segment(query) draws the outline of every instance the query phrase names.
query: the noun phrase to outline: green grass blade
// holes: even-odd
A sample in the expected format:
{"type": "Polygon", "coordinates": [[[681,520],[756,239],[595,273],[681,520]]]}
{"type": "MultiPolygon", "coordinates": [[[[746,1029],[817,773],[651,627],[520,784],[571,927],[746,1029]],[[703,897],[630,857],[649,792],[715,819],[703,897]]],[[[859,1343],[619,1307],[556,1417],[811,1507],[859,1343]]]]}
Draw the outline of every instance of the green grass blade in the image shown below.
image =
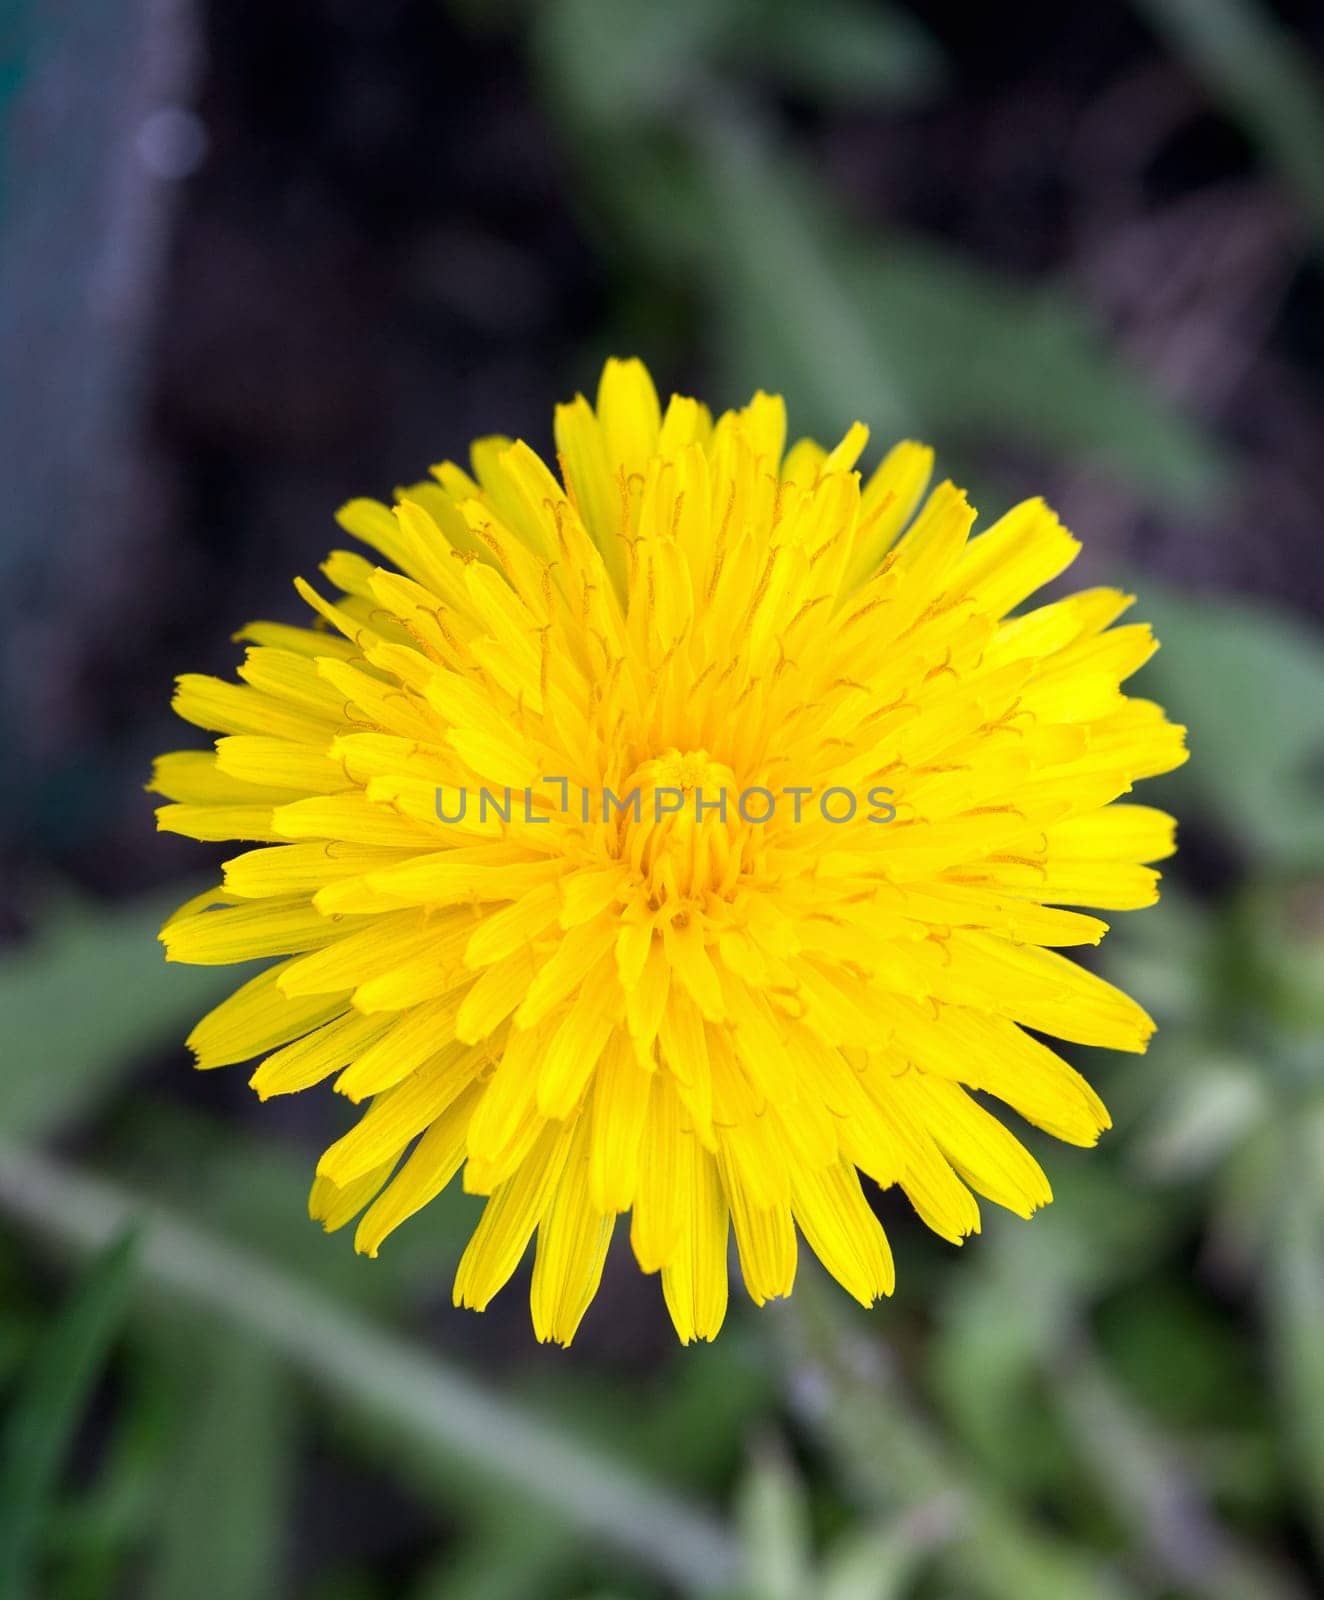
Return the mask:
{"type": "Polygon", "coordinates": [[[1274,1230],[1267,1287],[1271,1335],[1277,1356],[1276,1366],[1284,1428],[1293,1458],[1301,1500],[1318,1551],[1324,1554],[1324,1334],[1324,1184],[1318,1176],[1320,1155],[1324,1150],[1324,1126],[1317,1111],[1310,1129],[1314,1140],[1300,1136],[1296,1151],[1302,1163],[1290,1163],[1291,1181],[1285,1185],[1274,1230]]]}
{"type": "Polygon", "coordinates": [[[927,102],[943,84],[946,74],[943,54],[932,34],[907,10],[872,0],[817,0],[812,8],[797,0],[759,0],[739,7],[725,53],[737,62],[763,69],[783,85],[821,105],[906,105],[927,102]]]}
{"type": "Polygon", "coordinates": [[[778,1440],[764,1440],[756,1450],[737,1497],[738,1518],[744,1541],[749,1588],[758,1600],[797,1600],[811,1591],[812,1546],[809,1509],[804,1485],[778,1440]]]}
{"type": "Polygon", "coordinates": [[[756,130],[733,115],[712,114],[704,121],[701,153],[709,216],[708,288],[720,308],[719,326],[726,349],[729,388],[738,393],[758,384],[783,387],[797,398],[797,429],[807,424],[833,440],[856,419],[864,420],[884,440],[904,436],[914,424],[911,396],[896,372],[880,361],[860,318],[861,307],[851,293],[824,219],[816,217],[801,192],[769,154],[756,130]]]}
{"type": "Polygon", "coordinates": [[[94,1384],[120,1325],[130,1298],[137,1245],[131,1230],[114,1239],[90,1266],[67,1306],[51,1325],[22,1383],[0,1434],[0,1600],[19,1600],[35,1591],[33,1565],[43,1519],[49,1509],[64,1458],[94,1384]]]}
{"type": "Polygon", "coordinates": [[[294,1434],[289,1413],[289,1384],[279,1363],[260,1345],[227,1332],[202,1337],[202,1345],[191,1352],[192,1377],[199,1391],[162,1511],[148,1577],[143,1589],[144,1600],[239,1600],[276,1600],[284,1591],[282,1561],[294,1434]]]}

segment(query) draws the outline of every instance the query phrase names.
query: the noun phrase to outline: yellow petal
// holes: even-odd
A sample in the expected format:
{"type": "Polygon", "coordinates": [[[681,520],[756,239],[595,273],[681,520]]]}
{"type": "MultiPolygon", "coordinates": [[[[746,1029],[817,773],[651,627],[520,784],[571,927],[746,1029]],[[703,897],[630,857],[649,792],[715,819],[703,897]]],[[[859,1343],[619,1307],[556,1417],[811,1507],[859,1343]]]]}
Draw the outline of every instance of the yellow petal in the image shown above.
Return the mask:
{"type": "Polygon", "coordinates": [[[248,1060],[265,1051],[294,1039],[345,1011],[348,993],[289,998],[278,985],[288,962],[271,966],[239,988],[197,1022],[187,1041],[199,1068],[212,1068],[248,1060]]]}
{"type": "Polygon", "coordinates": [[[454,1304],[482,1311],[515,1270],[535,1229],[547,1211],[566,1160],[572,1129],[563,1124],[548,1124],[537,1143],[515,1173],[492,1194],[457,1268],[453,1291],[454,1304]]]}
{"type": "Polygon", "coordinates": [[[591,1142],[588,1117],[577,1118],[565,1162],[549,1208],[539,1224],[531,1296],[534,1329],[539,1340],[569,1345],[590,1302],[597,1293],[615,1222],[614,1213],[600,1211],[593,1203],[590,1180],[591,1142]]]}
{"type": "Polygon", "coordinates": [[[728,1301],[727,1245],[730,1215],[714,1157],[701,1147],[692,1135],[682,1134],[678,1143],[677,1181],[681,1203],[686,1214],[676,1243],[661,1273],[665,1303],[682,1343],[715,1338],[724,1320],[728,1301]]]}
{"type": "Polygon", "coordinates": [[[354,1240],[356,1251],[375,1258],[385,1237],[439,1194],[459,1170],[464,1157],[466,1127],[477,1090],[474,1085],[442,1112],[421,1137],[396,1176],[376,1198],[361,1219],[354,1240]]]}
{"type": "Polygon", "coordinates": [[[854,1169],[844,1162],[822,1171],[796,1170],[793,1181],[793,1206],[795,1217],[810,1246],[826,1268],[849,1293],[866,1306],[893,1291],[895,1276],[891,1253],[882,1228],[866,1202],[854,1169]]]}

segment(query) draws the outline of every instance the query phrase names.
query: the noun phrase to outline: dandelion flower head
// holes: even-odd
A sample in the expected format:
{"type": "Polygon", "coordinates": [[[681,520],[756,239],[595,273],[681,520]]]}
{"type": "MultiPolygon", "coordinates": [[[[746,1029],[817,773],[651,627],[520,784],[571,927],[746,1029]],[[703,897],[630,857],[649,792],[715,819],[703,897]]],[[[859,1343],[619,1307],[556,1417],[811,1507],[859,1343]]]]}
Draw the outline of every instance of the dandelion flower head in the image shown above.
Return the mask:
{"type": "Polygon", "coordinates": [[[1091,913],[1150,905],[1174,829],[1166,814],[1120,798],[1185,759],[1181,729],[1120,685],[1156,648],[1145,625],[1116,624],[1131,598],[1110,587],[1025,605],[1072,562],[1079,545],[1042,501],[1026,501],[974,535],[975,510],[950,482],[929,491],[932,452],[904,441],[867,478],[856,470],[868,433],[857,423],[833,449],[787,440],[783,400],[763,394],[717,419],[692,398],[662,406],[639,361],[608,361],[597,395],[556,409],[556,472],[523,442],[487,437],[387,504],[353,500],[338,521],[369,553],[336,550],[322,566],[330,596],[299,580],[308,625],[250,624],[238,682],[184,675],[174,709],[216,742],[162,756],[153,774],[161,829],[238,845],[217,888],[182,907],[161,933],[171,961],[271,963],[197,1024],[189,1043],[205,1069],[261,1058],[251,1082],[262,1098],[332,1084],[361,1114],[319,1161],[309,1209],[330,1230],[356,1221],[355,1246],[373,1257],[389,1234],[454,1180],[486,1200],[454,1280],[456,1304],[483,1309],[535,1244],[530,1303],[538,1337],[568,1343],[597,1290],[618,1218],[641,1270],[656,1274],[681,1339],[713,1337],[727,1310],[730,1235],[745,1288],[757,1303],[790,1293],[802,1241],[850,1294],[867,1304],[893,1289],[893,1261],[869,1194],[896,1185],[930,1229],[957,1243],[980,1227],[979,1196],[1026,1217],[1052,1197],[1043,1170],[988,1102],[1074,1145],[1094,1144],[1109,1117],[1090,1085],[1041,1037],[1140,1052],[1154,1027],[1135,1001],[1059,952],[1099,941],[1107,925],[1091,913]]]}

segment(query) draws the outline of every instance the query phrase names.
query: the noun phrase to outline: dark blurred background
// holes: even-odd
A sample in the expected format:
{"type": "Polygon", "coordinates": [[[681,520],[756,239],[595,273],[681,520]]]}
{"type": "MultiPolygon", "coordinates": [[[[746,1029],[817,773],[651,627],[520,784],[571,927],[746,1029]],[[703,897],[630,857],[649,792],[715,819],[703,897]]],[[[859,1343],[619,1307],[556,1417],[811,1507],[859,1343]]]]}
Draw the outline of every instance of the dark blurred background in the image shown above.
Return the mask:
{"type": "Polygon", "coordinates": [[[285,0],[0,0],[0,749],[0,1596],[492,1600],[714,1592],[754,1599],[1291,1600],[1324,1592],[1324,558],[1324,11],[1301,0],[1140,0],[1108,6],[879,5],[862,0],[285,0]],[[759,386],[787,394],[793,431],[829,435],[862,417],[875,443],[918,435],[988,513],[1042,491],[1086,544],[1070,584],[1133,583],[1166,646],[1139,684],[1191,728],[1192,764],[1144,795],[1183,819],[1162,907],[1120,920],[1101,959],[1162,1023],[1141,1061],[1077,1052],[1118,1122],[1096,1153],[1035,1145],[1059,1200],[1030,1226],[996,1217],[959,1253],[883,1197],[900,1267],[897,1299],[865,1316],[806,1282],[788,1307],[734,1309],[718,1345],[680,1353],[622,1238],[571,1355],[533,1346],[522,1275],[482,1320],[449,1308],[449,1281],[474,1205],[448,1195],[368,1264],[302,1219],[314,1157],[350,1110],[317,1093],[258,1107],[240,1069],[197,1077],[179,1041],[234,974],[164,968],[152,938],[163,914],[230,852],[155,834],[143,782],[154,753],[192,741],[167,712],[175,672],[232,668],[232,631],[254,617],[300,619],[290,582],[340,541],[330,513],[351,494],[383,495],[493,430],[549,448],[552,404],[593,383],[605,354],[641,354],[660,383],[729,406],[759,386]],[[121,1215],[151,1216],[134,1247],[100,1251],[121,1215]],[[529,1417],[550,1470],[530,1487],[529,1417]],[[483,1460],[460,1421],[482,1410],[483,1460]],[[281,1322],[284,1292],[317,1296],[281,1322]],[[389,1398],[420,1383],[417,1412],[389,1398]]]}

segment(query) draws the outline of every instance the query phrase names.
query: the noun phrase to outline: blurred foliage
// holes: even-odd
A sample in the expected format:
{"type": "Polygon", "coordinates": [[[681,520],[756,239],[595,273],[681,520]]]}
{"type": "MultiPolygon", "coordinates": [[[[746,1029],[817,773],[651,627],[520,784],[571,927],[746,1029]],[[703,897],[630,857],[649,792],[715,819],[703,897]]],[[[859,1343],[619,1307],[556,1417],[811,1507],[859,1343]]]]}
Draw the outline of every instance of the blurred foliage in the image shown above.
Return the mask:
{"type": "Polygon", "coordinates": [[[1270,8],[1250,0],[1135,0],[1136,6],[1208,82],[1255,139],[1295,196],[1310,224],[1324,241],[1324,165],[1319,157],[1324,145],[1324,93],[1316,73],[1291,34],[1278,24],[1270,8]]]}
{"type": "Polygon", "coordinates": [[[1259,868],[1324,868],[1324,643],[1294,620],[1242,603],[1192,603],[1160,593],[1152,582],[1144,581],[1142,606],[1163,645],[1143,681],[1152,697],[1176,707],[1189,728],[1189,743],[1200,755],[1168,783],[1182,812],[1192,805],[1216,821],[1227,838],[1252,853],[1259,868]]]}
{"type": "Polygon", "coordinates": [[[874,100],[897,93],[877,62],[895,61],[911,96],[931,95],[942,81],[937,46],[893,8],[851,4],[751,6],[746,0],[691,0],[663,9],[643,0],[549,0],[534,13],[532,44],[545,91],[589,185],[588,222],[637,297],[645,284],[672,296],[681,282],[701,301],[722,367],[718,390],[731,398],[768,385],[795,395],[796,417],[809,432],[834,437],[861,416],[884,438],[912,433],[943,439],[948,449],[986,437],[1025,442],[1092,460],[1147,492],[1188,502],[1208,495],[1225,475],[1211,442],[1113,353],[1065,288],[1024,290],[926,240],[867,234],[826,198],[750,85],[765,71],[791,92],[810,93],[815,61],[845,53],[879,76],[874,100]]]}
{"type": "MultiPolygon", "coordinates": [[[[6,1049],[0,1100],[0,1207],[58,1242],[91,1245],[119,1211],[150,1214],[149,1249],[119,1242],[59,1289],[17,1228],[0,1246],[0,1600],[153,1599],[646,1600],[678,1589],[740,1600],[1297,1600],[1319,1592],[1324,1563],[1324,652],[1316,636],[1267,608],[1168,593],[1136,583],[1165,647],[1139,683],[1190,725],[1194,760],[1151,797],[1177,810],[1208,882],[1183,891],[1180,856],[1158,909],[1122,920],[1102,950],[1102,967],[1153,1009],[1162,1027],[1147,1057],[1080,1062],[1106,1090],[1117,1127],[1097,1152],[1046,1152],[1058,1202],[1030,1225],[994,1217],[960,1257],[890,1212],[901,1269],[896,1301],[868,1316],[822,1288],[808,1265],[792,1303],[733,1317],[717,1346],[672,1355],[659,1372],[505,1369],[496,1395],[393,1332],[425,1325],[473,1218],[473,1198],[448,1191],[369,1272],[304,1220],[308,1162],[281,1137],[143,1088],[141,1069],[159,1049],[182,1075],[181,1034],[235,975],[161,964],[155,927],[186,890],[115,908],[55,897],[35,935],[0,964],[6,1049]],[[309,1515],[298,1475],[315,1460],[332,1483],[388,1481],[409,1512],[390,1550],[371,1539],[372,1504],[309,1515]],[[584,1501],[584,1484],[634,1494],[609,1543],[584,1501]],[[300,1528],[353,1533],[333,1568],[291,1542],[300,1528]],[[482,1463],[465,1428],[469,1414],[505,1419],[482,1463]],[[13,1152],[55,1138],[75,1154],[31,1170],[13,1152]],[[542,1498],[529,1489],[532,1447],[549,1468],[542,1498]],[[733,1588],[719,1558],[738,1548],[744,1573],[733,1588]],[[17,1181],[40,1171],[44,1200],[17,1181]],[[110,1186],[79,1190],[89,1168],[110,1186]]],[[[724,400],[762,384],[786,389],[804,426],[828,434],[861,415],[882,435],[923,432],[956,454],[995,444],[1103,468],[1132,495],[1191,506],[1228,483],[1224,450],[1115,351],[1068,284],[1015,285],[934,240],[866,228],[833,196],[788,133],[785,106],[887,112],[951,92],[951,70],[918,11],[861,1],[551,0],[455,3],[474,28],[505,29],[522,50],[579,179],[574,200],[615,290],[606,341],[697,325],[724,400]]],[[[1253,136],[1318,229],[1324,212],[1324,151],[1318,86],[1288,37],[1246,0],[1136,2],[1253,136]]]]}
{"type": "Polygon", "coordinates": [[[161,924],[188,894],[173,890],[128,909],[104,910],[58,895],[46,905],[46,919],[36,936],[0,967],[0,1010],[6,1021],[7,1062],[0,1080],[0,1125],[8,1134],[34,1138],[50,1135],[77,1117],[89,1115],[115,1086],[118,1077],[156,1044],[179,1039],[200,1013],[234,987],[234,971],[166,968],[156,936],[161,924]],[[96,995],[95,1006],[77,1002],[85,995],[96,995]]]}

